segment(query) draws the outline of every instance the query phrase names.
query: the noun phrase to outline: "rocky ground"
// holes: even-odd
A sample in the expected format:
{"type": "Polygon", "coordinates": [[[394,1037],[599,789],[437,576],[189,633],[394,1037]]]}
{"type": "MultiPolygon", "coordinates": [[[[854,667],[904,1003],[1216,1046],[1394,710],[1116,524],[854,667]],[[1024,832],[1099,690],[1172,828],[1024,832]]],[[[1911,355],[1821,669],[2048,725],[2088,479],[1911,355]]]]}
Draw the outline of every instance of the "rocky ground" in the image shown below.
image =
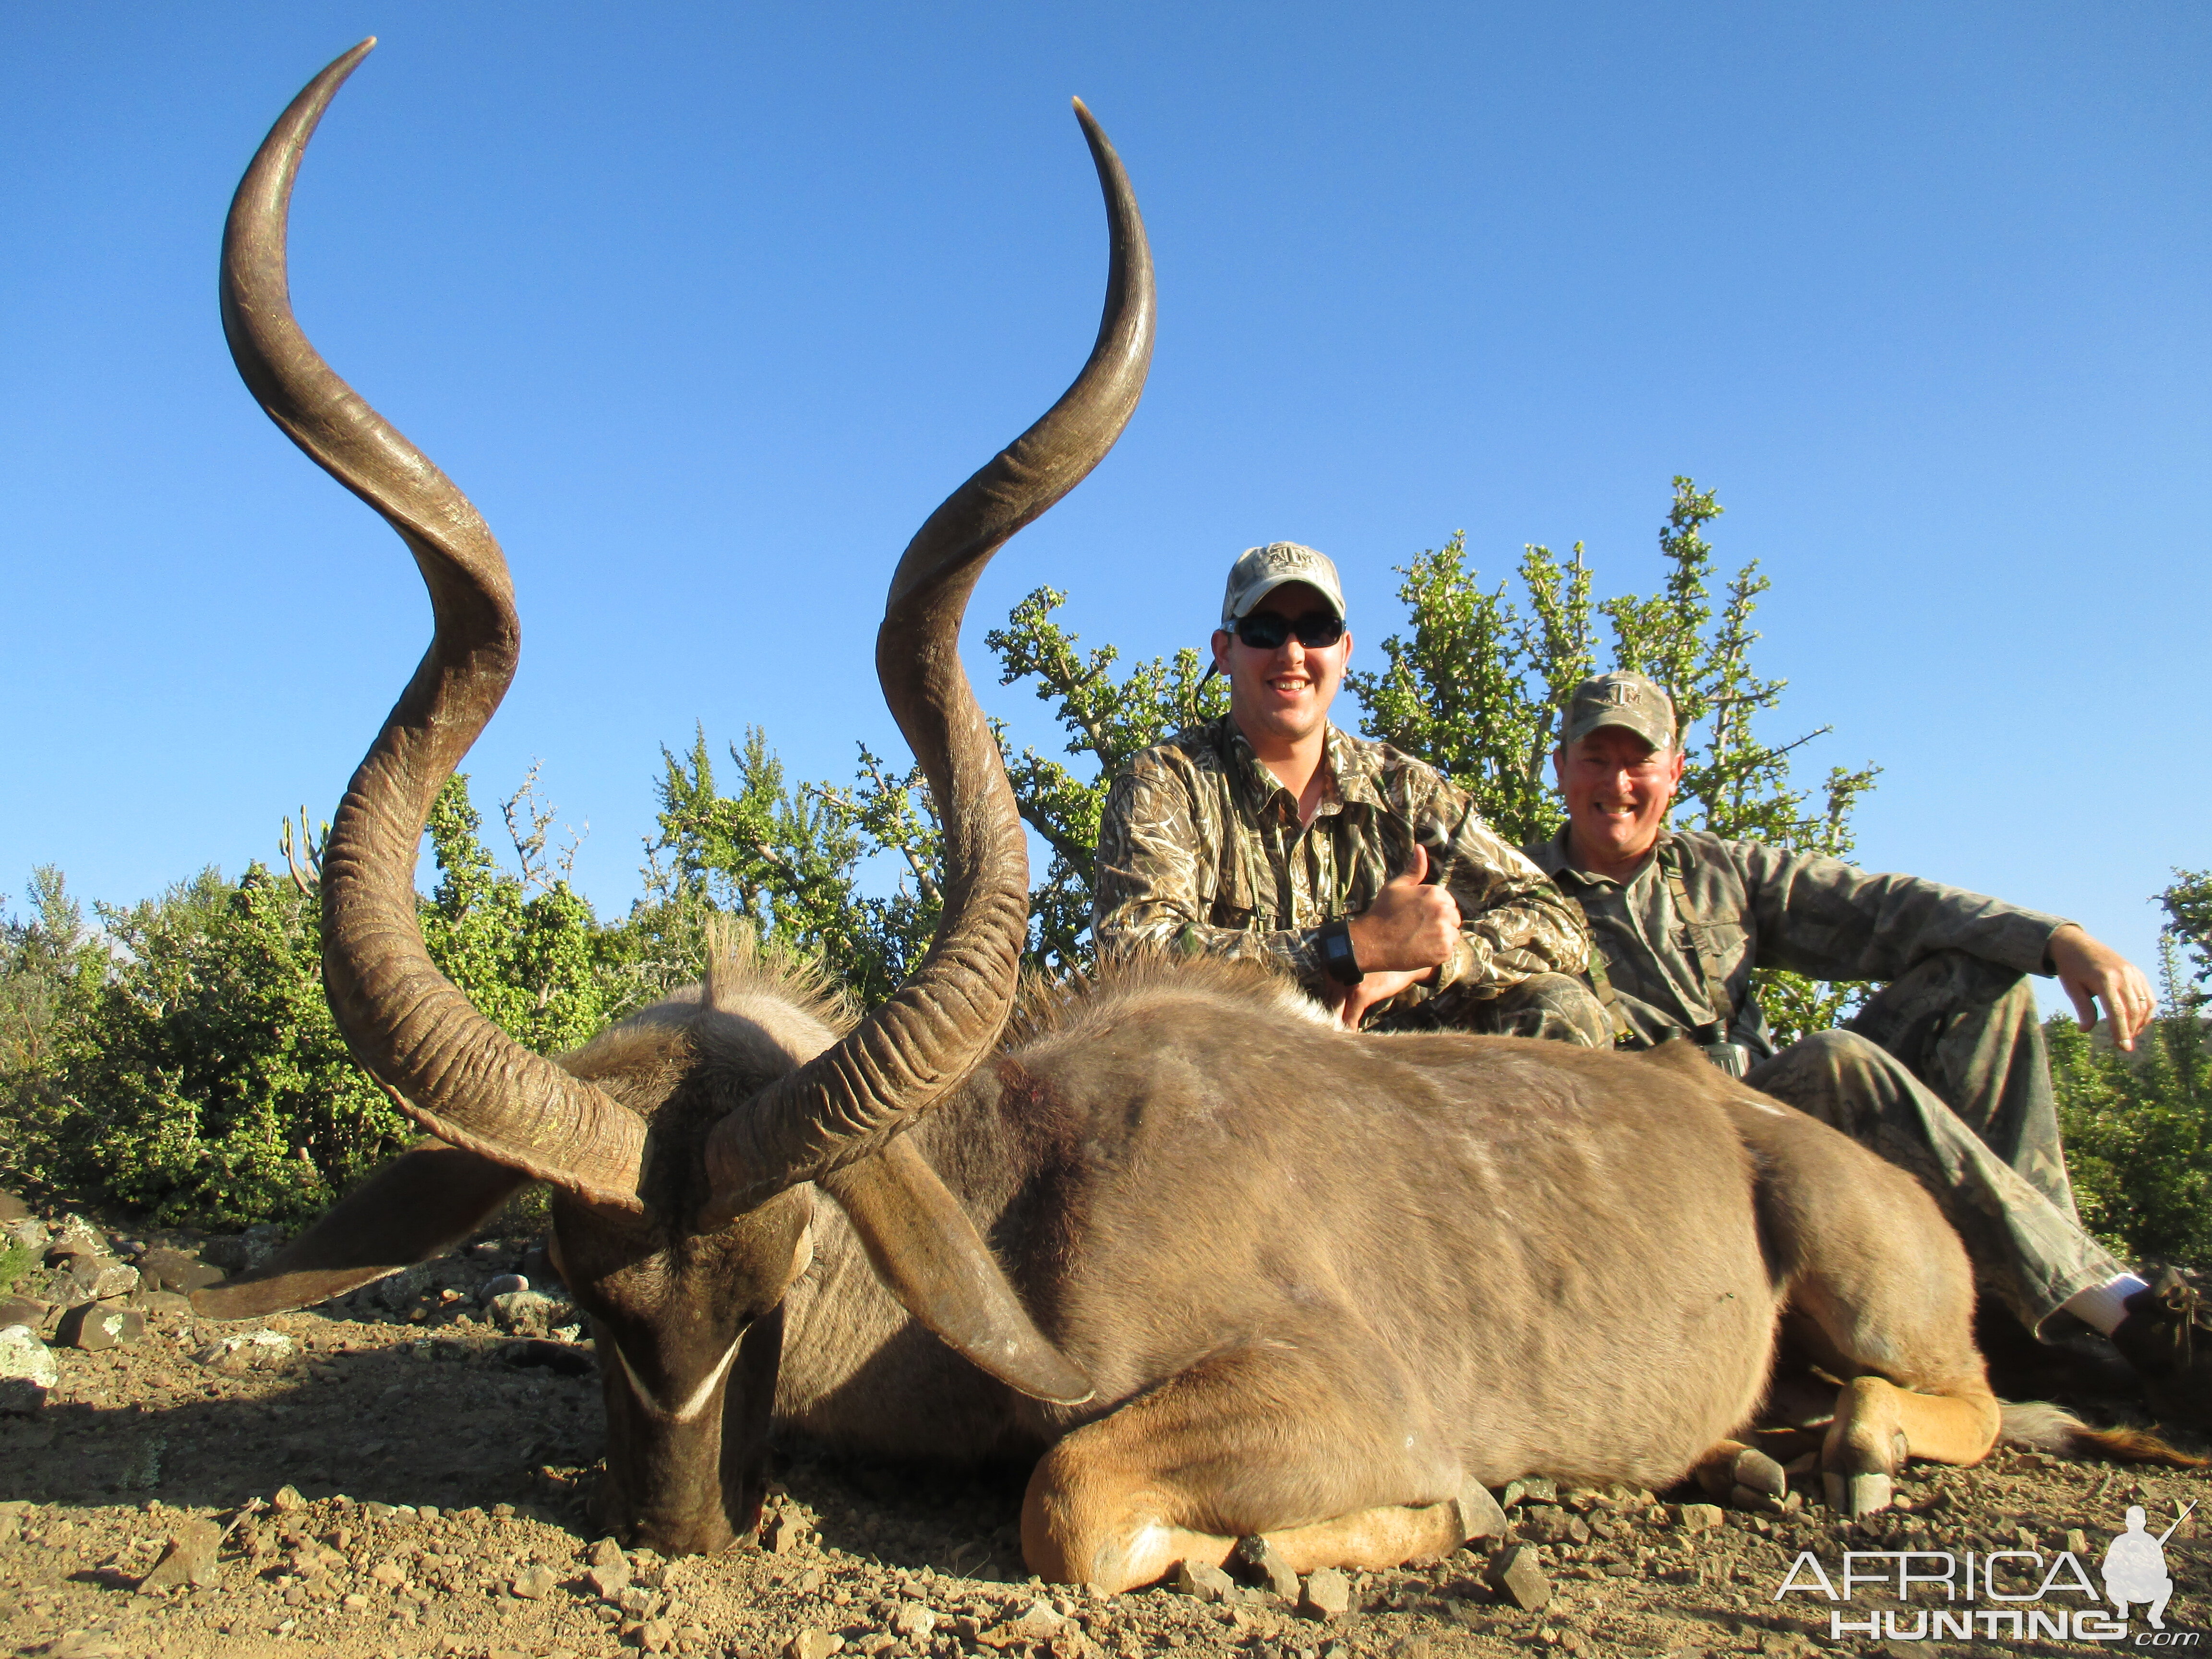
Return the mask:
{"type": "MultiPolygon", "coordinates": [[[[584,1518],[601,1421],[588,1346],[523,1237],[495,1237],[325,1309],[232,1327],[194,1319],[176,1288],[251,1261],[270,1239],[118,1235],[54,1218],[11,1225],[42,1244],[26,1299],[1,1308],[0,1453],[0,1640],[9,1652],[68,1659],[285,1656],[597,1656],[633,1651],[741,1656],[1124,1659],[1167,1650],[1257,1659],[1425,1659],[1556,1650],[1654,1658],[1725,1653],[1794,1656],[1831,1643],[1829,1601],[1778,1589],[1802,1551],[1838,1577],[1844,1550],[2026,1551],[2008,1570],[2031,1584],[2073,1549],[2092,1577],[2130,1503],[2147,1508],[2154,1531],[2212,1486],[2200,1472],[2071,1462],[2008,1450],[1975,1470],[1915,1470],[1897,1510],[1856,1530],[1817,1508],[1756,1516],[1711,1510],[1692,1493],[1565,1491],[1537,1480],[1506,1489],[1510,1534],[1431,1566],[1269,1591],[1259,1573],[1104,1599],[1035,1583],[1022,1570],[1014,1529],[1024,1469],[957,1474],[840,1462],[799,1444],[781,1449],[763,1548],[669,1562],[598,1539],[584,1518]],[[24,1376],[30,1342],[52,1356],[46,1382],[24,1376]],[[539,1288],[505,1280],[536,1267],[539,1288]]],[[[2178,1589],[2167,1626],[2197,1631],[2211,1563],[2192,1515],[2166,1548],[2178,1589]]],[[[2092,1652],[2094,1643],[2014,1640],[2001,1619],[1974,1643],[1908,1641],[1909,1614],[1887,1655],[2092,1652]]],[[[1862,1583],[1844,1613],[1856,1623],[1901,1604],[1862,1583]]],[[[2086,1606],[2062,1590],[2038,1606],[2086,1606]]]]}

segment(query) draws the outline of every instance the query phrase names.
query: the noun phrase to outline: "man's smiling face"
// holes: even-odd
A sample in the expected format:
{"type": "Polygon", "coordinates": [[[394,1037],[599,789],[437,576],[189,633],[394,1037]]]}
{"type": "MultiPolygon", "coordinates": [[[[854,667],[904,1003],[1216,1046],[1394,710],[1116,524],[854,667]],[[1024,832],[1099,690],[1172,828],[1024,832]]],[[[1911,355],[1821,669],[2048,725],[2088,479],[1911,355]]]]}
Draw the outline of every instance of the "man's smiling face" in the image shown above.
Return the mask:
{"type": "MultiPolygon", "coordinates": [[[[1297,743],[1321,729],[1349,660],[1352,642],[1348,630],[1331,647],[1308,647],[1292,632],[1273,650],[1247,645],[1228,630],[1216,630],[1212,641],[1217,665],[1231,682],[1231,710],[1243,733],[1259,749],[1297,743]]],[[[1303,582],[1289,582],[1269,592],[1248,615],[1271,614],[1294,623],[1310,617],[1334,617],[1335,610],[1318,590],[1303,582]]]]}
{"type": "Polygon", "coordinates": [[[1554,756],[1559,781],[1567,806],[1573,848],[1584,860],[1620,863],[1640,860],[1652,849],[1683,772],[1685,757],[1679,747],[1659,751],[1635,732],[1607,725],[1591,732],[1554,756]]]}

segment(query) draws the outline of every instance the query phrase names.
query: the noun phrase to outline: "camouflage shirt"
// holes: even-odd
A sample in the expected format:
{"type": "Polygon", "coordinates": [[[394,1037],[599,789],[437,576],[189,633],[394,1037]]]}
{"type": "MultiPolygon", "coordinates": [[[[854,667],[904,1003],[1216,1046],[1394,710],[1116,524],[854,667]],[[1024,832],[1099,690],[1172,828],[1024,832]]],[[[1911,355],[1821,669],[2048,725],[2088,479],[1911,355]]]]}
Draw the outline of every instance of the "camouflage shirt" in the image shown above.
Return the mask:
{"type": "Polygon", "coordinates": [[[2048,973],[2047,941],[2064,919],[2019,908],[1970,891],[1908,876],[1866,872],[1835,859],[1796,854],[1702,832],[1662,830],[1656,854],[1624,884],[1575,868],[1565,826],[1552,841],[1528,848],[1530,857],[1580,904],[1590,925],[1594,981],[1610,981],[1612,1006],[1630,1028],[1622,1045],[1646,1048],[1717,1020],[1705,975],[1710,968],[1729,1005],[1728,1040],[1745,1045],[1754,1062],[1774,1054],[1773,1037],[1751,987],[1753,968],[1780,968],[1822,980],[1890,980],[1937,951],[1954,950],[2024,973],[2048,973]],[[1691,915],[1679,915],[1669,874],[1679,876],[1691,915]]]}
{"type": "Polygon", "coordinates": [[[1487,999],[1540,972],[1578,973],[1587,958],[1583,919],[1531,863],[1489,829],[1468,793],[1426,764],[1390,747],[1328,728],[1326,763],[1334,786],[1302,826],[1296,799],[1259,760],[1226,714],[1139,753],[1112,781],[1103,811],[1094,887],[1093,934],[1102,955],[1124,953],[1148,945],[1211,955],[1273,960],[1315,991],[1326,983],[1316,939],[1323,923],[1362,914],[1387,880],[1410,867],[1416,840],[1428,850],[1431,881],[1443,883],[1461,909],[1462,931],[1455,951],[1430,985],[1414,987],[1395,1002],[1410,1005],[1451,988],[1458,996],[1487,999]]]}

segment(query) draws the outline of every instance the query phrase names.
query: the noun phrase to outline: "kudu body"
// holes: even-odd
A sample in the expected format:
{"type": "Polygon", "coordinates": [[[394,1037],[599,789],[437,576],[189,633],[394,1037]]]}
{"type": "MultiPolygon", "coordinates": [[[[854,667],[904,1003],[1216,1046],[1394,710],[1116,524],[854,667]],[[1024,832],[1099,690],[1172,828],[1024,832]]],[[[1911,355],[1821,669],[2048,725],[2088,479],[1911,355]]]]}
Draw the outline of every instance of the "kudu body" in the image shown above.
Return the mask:
{"type": "Polygon", "coordinates": [[[1825,1440],[1830,1498],[1858,1513],[1883,1504],[1900,1458],[1978,1459],[1999,1421],[1969,1334],[1973,1289],[1961,1247],[1913,1182],[1834,1133],[1748,1091],[1687,1051],[1634,1058],[1513,1040],[1345,1033],[1285,982],[1225,964],[1139,964],[1034,1003],[1006,1034],[1025,925],[1026,862],[1010,790],[957,658],[960,614],[985,559],[1097,465],[1135,407],[1152,340],[1152,270],[1133,198],[1113,152],[1079,106],[1108,202],[1113,257],[1098,345],[1061,402],[933,514],[899,564],[878,646],[886,696],[927,773],[946,828],[945,918],[927,958],[890,1004],[855,1023],[804,972],[755,949],[717,961],[703,985],[624,1021],[556,1066],[514,1047],[435,973],[416,928],[411,871],[428,803],[504,694],[519,637],[503,557],[462,495],[320,362],[291,319],[284,280],[285,205],[308,135],[366,44],[327,69],[281,118],[240,186],[224,246],[224,319],[242,375],[279,426],[395,526],[422,566],[437,616],[436,638],[341,805],[323,860],[326,980],[354,1054],[436,1141],[388,1164],[254,1277],[198,1295],[202,1312],[235,1318],[320,1300],[437,1251],[533,1179],[552,1183],[556,1255],[592,1324],[609,1419],[605,1519],[666,1551],[722,1548],[756,1523],[770,1413],[855,1449],[954,1461],[1018,1451],[1038,1456],[1022,1517],[1026,1559],[1046,1577],[1121,1589],[1267,1533],[1297,1565],[1383,1565],[1450,1548],[1496,1520],[1484,1488],[1526,1472],[1662,1486],[1685,1475],[1778,1492],[1780,1470],[1736,1440],[1770,1391],[1779,1339],[1846,1382],[1825,1440]]]}

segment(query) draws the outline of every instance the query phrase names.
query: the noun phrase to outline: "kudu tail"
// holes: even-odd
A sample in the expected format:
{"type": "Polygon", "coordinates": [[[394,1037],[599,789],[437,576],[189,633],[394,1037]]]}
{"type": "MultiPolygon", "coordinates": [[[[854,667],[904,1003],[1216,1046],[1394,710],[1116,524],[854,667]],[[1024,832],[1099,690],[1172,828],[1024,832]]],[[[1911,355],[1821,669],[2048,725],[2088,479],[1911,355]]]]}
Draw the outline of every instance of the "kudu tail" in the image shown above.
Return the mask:
{"type": "Polygon", "coordinates": [[[2100,1457],[2124,1462],[2156,1464],[2185,1468],[2206,1467],[2207,1460],[2183,1453],[2149,1431],[2127,1428],[2098,1430],[2060,1407],[2046,1402],[2004,1403],[1998,1438],[2001,1444],[2069,1459],[2100,1457]]]}

